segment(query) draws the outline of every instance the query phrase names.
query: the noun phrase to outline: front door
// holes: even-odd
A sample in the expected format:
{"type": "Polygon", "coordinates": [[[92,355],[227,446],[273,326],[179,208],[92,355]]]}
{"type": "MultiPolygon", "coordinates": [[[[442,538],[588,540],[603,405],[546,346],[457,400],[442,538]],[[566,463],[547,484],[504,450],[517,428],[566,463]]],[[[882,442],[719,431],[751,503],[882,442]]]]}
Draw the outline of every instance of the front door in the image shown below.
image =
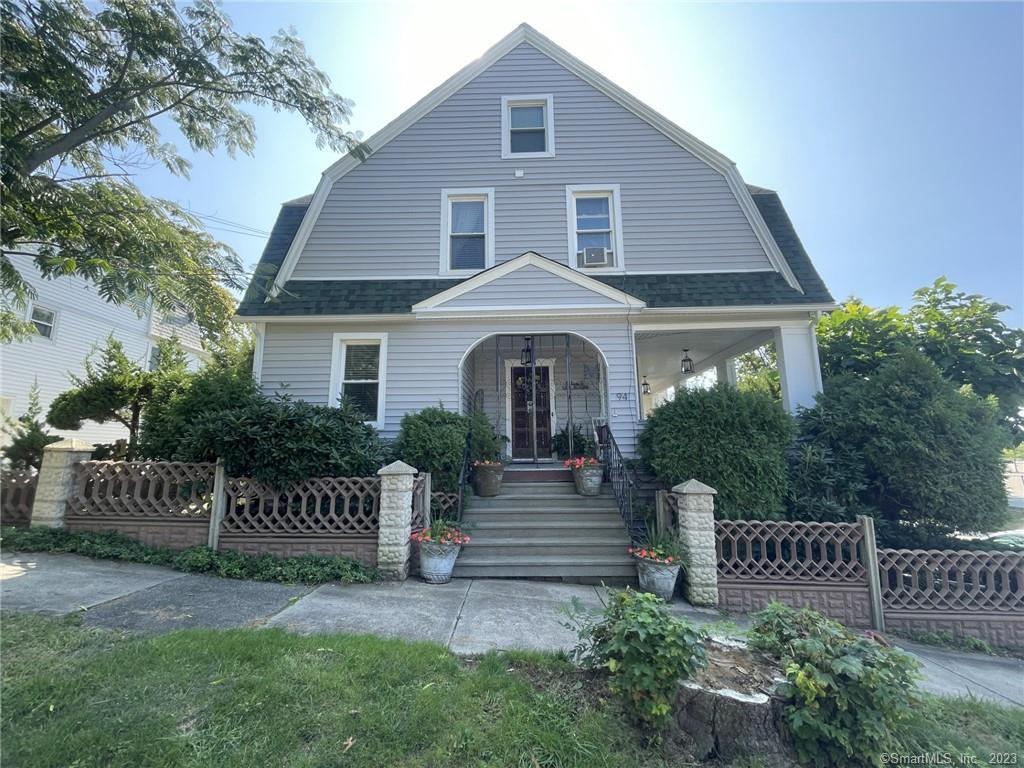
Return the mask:
{"type": "Polygon", "coordinates": [[[531,384],[530,367],[514,366],[511,369],[511,389],[512,393],[511,414],[511,442],[513,459],[534,459],[534,441],[537,447],[536,458],[549,459],[551,454],[551,437],[550,368],[546,366],[535,367],[536,379],[535,389],[531,384]],[[536,425],[535,430],[532,414],[536,410],[536,425]],[[531,402],[535,392],[536,402],[531,402]]]}

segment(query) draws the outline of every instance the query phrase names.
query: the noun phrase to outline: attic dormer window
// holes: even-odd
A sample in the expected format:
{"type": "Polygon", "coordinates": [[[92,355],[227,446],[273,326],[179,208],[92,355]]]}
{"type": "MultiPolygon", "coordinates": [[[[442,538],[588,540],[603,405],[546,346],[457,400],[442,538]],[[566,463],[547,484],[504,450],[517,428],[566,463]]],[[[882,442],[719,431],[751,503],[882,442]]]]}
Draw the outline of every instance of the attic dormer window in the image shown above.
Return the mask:
{"type": "Polygon", "coordinates": [[[550,94],[533,96],[518,96],[502,97],[502,157],[506,159],[521,159],[554,157],[553,98],[550,94]]]}

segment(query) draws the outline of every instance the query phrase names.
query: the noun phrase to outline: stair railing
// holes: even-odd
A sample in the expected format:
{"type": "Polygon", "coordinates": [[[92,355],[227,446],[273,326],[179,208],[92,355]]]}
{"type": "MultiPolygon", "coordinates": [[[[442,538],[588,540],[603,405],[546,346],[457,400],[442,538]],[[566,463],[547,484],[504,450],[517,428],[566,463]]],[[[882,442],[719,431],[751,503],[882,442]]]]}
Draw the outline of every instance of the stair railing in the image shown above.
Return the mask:
{"type": "Polygon", "coordinates": [[[607,477],[612,486],[619,511],[631,540],[635,544],[646,544],[650,538],[646,522],[636,511],[636,480],[633,472],[624,459],[609,426],[605,424],[594,425],[607,477]]]}
{"type": "Polygon", "coordinates": [[[471,435],[467,434],[466,442],[462,459],[458,480],[458,498],[456,512],[456,521],[461,522],[463,516],[464,502],[470,469],[469,464],[471,441],[471,435]]]}

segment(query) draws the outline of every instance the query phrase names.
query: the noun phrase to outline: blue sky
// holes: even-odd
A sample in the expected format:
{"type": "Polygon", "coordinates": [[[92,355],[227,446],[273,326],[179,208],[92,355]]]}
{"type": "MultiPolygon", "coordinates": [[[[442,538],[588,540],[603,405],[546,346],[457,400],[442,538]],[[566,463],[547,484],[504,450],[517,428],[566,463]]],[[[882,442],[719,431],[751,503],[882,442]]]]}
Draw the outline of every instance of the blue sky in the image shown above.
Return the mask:
{"type": "MultiPolygon", "coordinates": [[[[734,160],[747,182],[778,190],[807,249],[837,299],[855,294],[876,305],[909,303],[912,291],[943,273],[968,291],[982,293],[1014,307],[1007,321],[1024,324],[1024,3],[726,4],[525,2],[511,4],[417,2],[225,3],[239,30],[267,36],[292,25],[339,92],[356,102],[351,127],[369,136],[524,20],[647,103],[734,160]]],[[[254,157],[196,156],[191,181],[175,179],[156,167],[141,174],[138,182],[149,193],[176,200],[197,211],[268,231],[281,202],[311,192],[334,153],[318,151],[300,118],[255,109],[259,138],[254,157]]],[[[251,264],[262,251],[263,238],[210,229],[251,264]]]]}

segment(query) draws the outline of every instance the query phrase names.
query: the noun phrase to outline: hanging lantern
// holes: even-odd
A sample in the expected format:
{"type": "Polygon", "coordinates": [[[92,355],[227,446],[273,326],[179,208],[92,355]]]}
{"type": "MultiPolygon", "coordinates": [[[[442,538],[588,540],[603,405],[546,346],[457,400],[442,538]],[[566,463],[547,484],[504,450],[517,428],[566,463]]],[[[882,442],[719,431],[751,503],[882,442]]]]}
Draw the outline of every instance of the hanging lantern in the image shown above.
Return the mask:
{"type": "Polygon", "coordinates": [[[647,380],[646,374],[645,376],[644,374],[642,384],[642,394],[646,396],[651,394],[651,387],[647,380]]]}
{"type": "Polygon", "coordinates": [[[686,375],[694,373],[695,369],[694,362],[688,355],[688,349],[683,349],[683,356],[681,361],[680,370],[681,375],[686,375]]]}
{"type": "Polygon", "coordinates": [[[525,339],[525,345],[521,351],[521,357],[520,361],[522,366],[531,366],[533,361],[532,342],[532,337],[528,336],[525,339]]]}

